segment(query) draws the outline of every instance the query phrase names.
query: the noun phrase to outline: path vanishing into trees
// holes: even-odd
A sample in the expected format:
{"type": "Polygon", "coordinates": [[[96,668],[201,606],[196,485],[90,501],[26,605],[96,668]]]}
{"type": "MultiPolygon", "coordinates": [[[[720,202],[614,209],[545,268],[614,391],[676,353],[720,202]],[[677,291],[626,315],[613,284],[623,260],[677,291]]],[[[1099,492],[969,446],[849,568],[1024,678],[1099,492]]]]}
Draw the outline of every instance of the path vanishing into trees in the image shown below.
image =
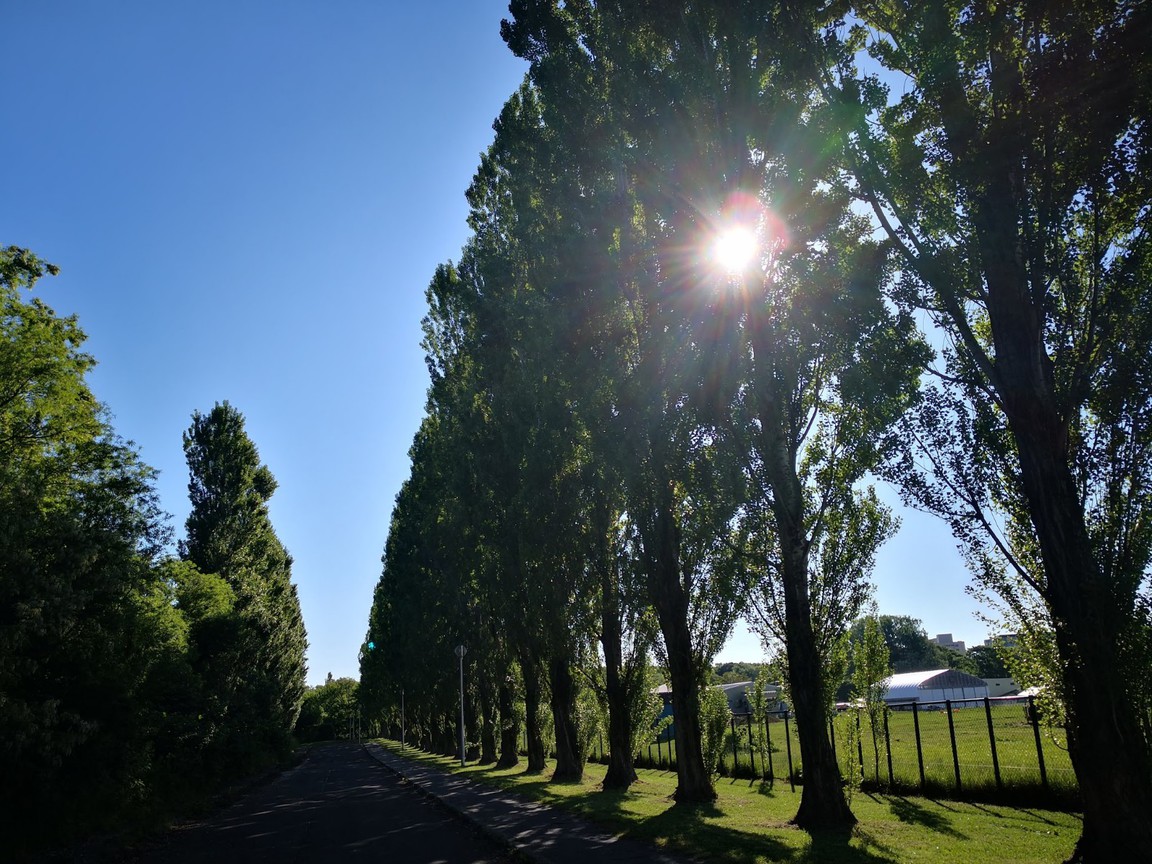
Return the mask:
{"type": "Polygon", "coordinates": [[[175,830],[158,847],[142,851],[136,860],[148,864],[177,864],[181,862],[294,862],[385,861],[397,864],[428,864],[445,861],[454,864],[485,864],[509,861],[507,854],[434,803],[427,800],[370,757],[358,745],[342,744],[313,748],[306,761],[202,823],[175,830]]]}

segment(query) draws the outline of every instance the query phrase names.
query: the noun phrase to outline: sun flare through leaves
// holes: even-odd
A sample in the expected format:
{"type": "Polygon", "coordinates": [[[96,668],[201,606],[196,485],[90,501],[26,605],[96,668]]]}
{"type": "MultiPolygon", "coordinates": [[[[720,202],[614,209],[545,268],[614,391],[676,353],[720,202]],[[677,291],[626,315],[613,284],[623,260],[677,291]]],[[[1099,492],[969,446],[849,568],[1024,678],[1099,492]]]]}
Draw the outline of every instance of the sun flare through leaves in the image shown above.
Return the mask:
{"type": "Polygon", "coordinates": [[[743,273],[752,266],[759,252],[759,243],[756,233],[750,226],[743,224],[734,224],[720,231],[713,242],[711,250],[712,261],[727,275],[736,275],[743,273]]]}

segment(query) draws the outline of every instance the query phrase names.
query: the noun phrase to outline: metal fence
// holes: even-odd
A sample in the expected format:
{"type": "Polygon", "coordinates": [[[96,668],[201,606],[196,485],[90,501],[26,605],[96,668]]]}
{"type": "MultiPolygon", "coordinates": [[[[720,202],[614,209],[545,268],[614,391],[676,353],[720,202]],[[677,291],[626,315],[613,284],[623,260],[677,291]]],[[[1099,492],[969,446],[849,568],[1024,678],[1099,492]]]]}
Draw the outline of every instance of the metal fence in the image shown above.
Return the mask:
{"type": "Polygon", "coordinates": [[[1032,798],[1075,804],[1079,792],[1068,754],[1065,730],[1042,724],[1033,699],[986,698],[894,704],[883,712],[874,735],[866,712],[855,708],[839,713],[832,723],[833,740],[841,745],[854,741],[863,782],[879,788],[914,789],[930,794],[970,797],[1032,798]],[[853,723],[859,734],[846,727],[853,723]]]}
{"type": "MultiPolygon", "coordinates": [[[[857,771],[863,788],[974,800],[1002,800],[1058,806],[1077,806],[1078,789],[1068,754],[1064,730],[1041,724],[1033,699],[984,698],[891,704],[881,712],[874,730],[866,710],[854,707],[837,712],[830,722],[830,734],[843,774],[857,771]]],[[[732,715],[718,771],[720,775],[794,785],[803,781],[803,765],[793,716],[787,711],[774,711],[759,717],[749,714],[732,715]]],[[[637,758],[638,767],[675,769],[675,745],[667,731],[644,747],[637,758]]],[[[604,741],[600,739],[591,746],[593,759],[606,759],[604,741]]]]}

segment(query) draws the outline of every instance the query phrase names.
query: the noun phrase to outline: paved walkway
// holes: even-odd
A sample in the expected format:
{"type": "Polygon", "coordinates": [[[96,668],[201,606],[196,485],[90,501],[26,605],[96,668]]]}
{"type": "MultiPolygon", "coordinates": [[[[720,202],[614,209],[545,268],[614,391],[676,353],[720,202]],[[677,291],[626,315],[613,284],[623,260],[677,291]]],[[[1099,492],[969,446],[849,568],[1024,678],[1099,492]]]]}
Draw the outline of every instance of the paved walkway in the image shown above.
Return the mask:
{"type": "Polygon", "coordinates": [[[374,743],[367,743],[364,748],[373,758],[489,835],[532,861],[544,864],[625,864],[629,862],[655,862],[659,864],[691,864],[692,859],[667,852],[647,843],[618,837],[573,814],[539,803],[520,795],[445,772],[399,756],[374,743]]]}

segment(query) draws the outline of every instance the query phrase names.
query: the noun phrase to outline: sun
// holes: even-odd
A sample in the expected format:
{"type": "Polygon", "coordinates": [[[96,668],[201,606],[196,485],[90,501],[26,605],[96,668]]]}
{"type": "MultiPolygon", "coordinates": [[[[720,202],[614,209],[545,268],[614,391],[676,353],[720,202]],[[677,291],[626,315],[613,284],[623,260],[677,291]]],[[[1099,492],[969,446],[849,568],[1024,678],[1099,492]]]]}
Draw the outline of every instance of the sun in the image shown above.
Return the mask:
{"type": "Polygon", "coordinates": [[[745,272],[753,263],[759,252],[759,243],[755,232],[747,225],[733,225],[721,231],[716,237],[712,246],[712,259],[726,274],[735,275],[745,272]]]}

